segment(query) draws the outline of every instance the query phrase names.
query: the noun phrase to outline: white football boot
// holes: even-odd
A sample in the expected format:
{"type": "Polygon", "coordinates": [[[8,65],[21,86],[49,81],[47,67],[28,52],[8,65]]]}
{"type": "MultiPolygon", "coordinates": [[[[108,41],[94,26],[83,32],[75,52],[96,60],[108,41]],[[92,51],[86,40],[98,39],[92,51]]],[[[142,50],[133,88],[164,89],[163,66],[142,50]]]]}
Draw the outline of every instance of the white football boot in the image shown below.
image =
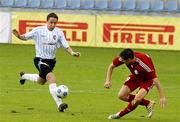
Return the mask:
{"type": "Polygon", "coordinates": [[[153,108],[155,104],[155,102],[154,101],[150,101],[150,102],[146,108],[147,110],[147,114],[148,118],[151,118],[153,114],[153,108]]]}
{"type": "Polygon", "coordinates": [[[119,113],[118,111],[118,113],[109,115],[108,119],[110,120],[113,119],[119,119],[120,118],[119,113]]]}

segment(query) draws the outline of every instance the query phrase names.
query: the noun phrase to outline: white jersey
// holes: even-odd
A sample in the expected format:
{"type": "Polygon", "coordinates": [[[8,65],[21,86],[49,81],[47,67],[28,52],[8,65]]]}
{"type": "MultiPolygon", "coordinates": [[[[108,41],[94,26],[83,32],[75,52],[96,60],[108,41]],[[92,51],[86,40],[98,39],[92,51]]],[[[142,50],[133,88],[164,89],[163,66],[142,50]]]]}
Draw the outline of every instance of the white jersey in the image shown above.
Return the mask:
{"type": "Polygon", "coordinates": [[[63,47],[64,48],[68,48],[69,46],[64,36],[64,34],[60,29],[56,27],[51,31],[48,30],[47,25],[43,26],[40,26],[35,28],[31,31],[27,33],[24,35],[26,40],[30,39],[34,39],[35,41],[36,57],[39,57],[45,59],[54,59],[55,57],[55,55],[57,48],[63,47]]]}

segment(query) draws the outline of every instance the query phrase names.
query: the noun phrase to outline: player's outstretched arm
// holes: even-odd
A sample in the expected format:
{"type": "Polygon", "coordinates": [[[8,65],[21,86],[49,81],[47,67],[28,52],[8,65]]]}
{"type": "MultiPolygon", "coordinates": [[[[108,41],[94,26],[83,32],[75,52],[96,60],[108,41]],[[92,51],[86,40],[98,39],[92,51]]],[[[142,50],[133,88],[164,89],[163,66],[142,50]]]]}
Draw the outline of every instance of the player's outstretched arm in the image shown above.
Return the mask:
{"type": "Polygon", "coordinates": [[[166,103],[166,99],[164,94],[163,89],[158,78],[154,78],[153,80],[155,85],[156,86],[160,96],[160,105],[161,107],[165,107],[166,103]]]}
{"type": "Polygon", "coordinates": [[[104,85],[105,88],[110,88],[112,86],[111,79],[113,70],[115,67],[113,63],[111,63],[108,68],[107,71],[106,75],[106,79],[104,85]]]}
{"type": "Polygon", "coordinates": [[[67,47],[69,48],[66,48],[66,51],[73,56],[78,57],[82,56],[81,55],[80,52],[74,52],[71,47],[67,47]]]}
{"type": "Polygon", "coordinates": [[[12,32],[16,37],[22,40],[26,40],[25,39],[24,35],[20,35],[18,31],[15,29],[13,29],[12,32]]]}

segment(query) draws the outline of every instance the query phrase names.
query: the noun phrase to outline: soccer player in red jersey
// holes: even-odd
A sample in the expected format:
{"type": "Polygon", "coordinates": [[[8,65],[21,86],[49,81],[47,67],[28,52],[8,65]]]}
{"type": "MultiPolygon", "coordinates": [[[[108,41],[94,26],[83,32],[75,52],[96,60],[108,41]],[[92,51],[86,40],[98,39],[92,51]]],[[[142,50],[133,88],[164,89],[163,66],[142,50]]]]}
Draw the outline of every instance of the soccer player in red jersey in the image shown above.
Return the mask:
{"type": "Polygon", "coordinates": [[[139,105],[145,106],[147,110],[148,114],[148,117],[151,118],[153,114],[153,107],[155,103],[156,102],[149,100],[143,98],[148,94],[148,93],[151,88],[155,85],[157,88],[158,92],[160,96],[160,107],[164,107],[166,103],[166,99],[161,86],[160,82],[157,77],[155,68],[151,59],[147,54],[144,54],[139,52],[135,52],[134,53],[132,49],[125,49],[119,54],[121,55],[117,56],[109,66],[107,70],[106,80],[104,84],[105,89],[106,88],[110,88],[112,86],[111,82],[111,78],[114,68],[115,68],[123,64],[126,64],[132,74],[130,75],[129,76],[120,90],[118,95],[119,99],[120,99],[129,103],[127,107],[115,114],[110,115],[107,119],[118,119],[122,117],[135,109],[139,105]],[[137,94],[133,96],[132,92],[139,87],[139,90],[137,94]]]}

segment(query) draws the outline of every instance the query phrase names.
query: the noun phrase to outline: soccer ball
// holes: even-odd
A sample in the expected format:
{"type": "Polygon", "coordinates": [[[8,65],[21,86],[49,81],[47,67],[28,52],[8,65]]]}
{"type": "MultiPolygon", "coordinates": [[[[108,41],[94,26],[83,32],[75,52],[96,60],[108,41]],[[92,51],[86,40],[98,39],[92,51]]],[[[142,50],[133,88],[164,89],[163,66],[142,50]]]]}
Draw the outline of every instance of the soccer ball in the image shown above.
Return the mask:
{"type": "Polygon", "coordinates": [[[66,98],[68,94],[69,90],[67,86],[63,85],[61,85],[56,88],[56,93],[57,97],[62,98],[66,98]]]}

